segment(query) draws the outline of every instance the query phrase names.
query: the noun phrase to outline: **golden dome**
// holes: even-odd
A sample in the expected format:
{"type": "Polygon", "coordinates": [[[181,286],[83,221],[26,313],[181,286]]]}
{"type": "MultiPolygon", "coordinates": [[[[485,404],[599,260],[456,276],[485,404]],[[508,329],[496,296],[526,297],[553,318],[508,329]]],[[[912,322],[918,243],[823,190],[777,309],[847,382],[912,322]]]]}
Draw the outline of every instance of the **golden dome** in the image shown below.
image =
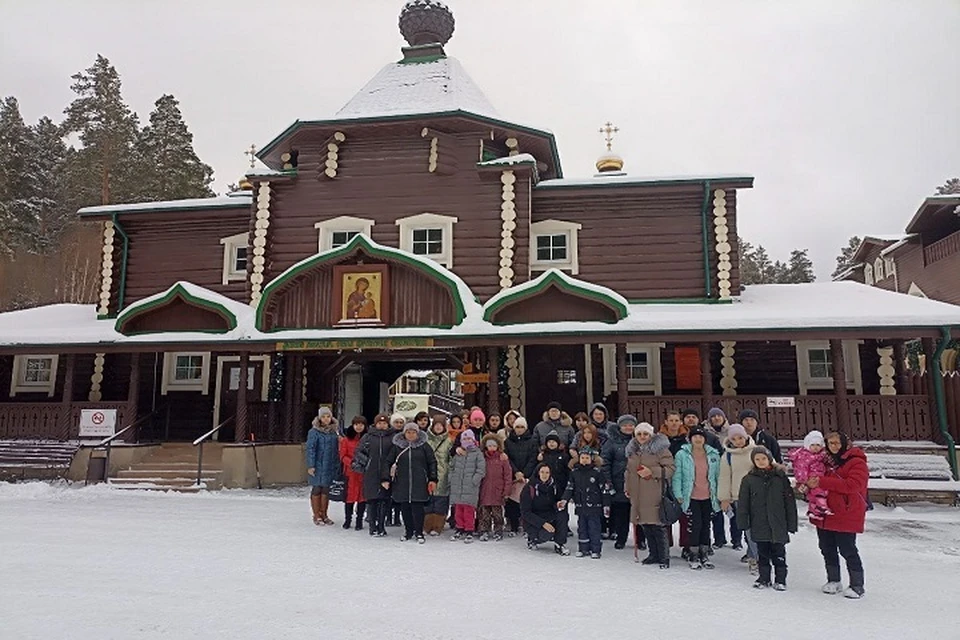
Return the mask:
{"type": "Polygon", "coordinates": [[[596,162],[596,168],[599,173],[616,172],[622,171],[624,164],[623,159],[617,154],[610,152],[608,152],[601,155],[596,162]]]}

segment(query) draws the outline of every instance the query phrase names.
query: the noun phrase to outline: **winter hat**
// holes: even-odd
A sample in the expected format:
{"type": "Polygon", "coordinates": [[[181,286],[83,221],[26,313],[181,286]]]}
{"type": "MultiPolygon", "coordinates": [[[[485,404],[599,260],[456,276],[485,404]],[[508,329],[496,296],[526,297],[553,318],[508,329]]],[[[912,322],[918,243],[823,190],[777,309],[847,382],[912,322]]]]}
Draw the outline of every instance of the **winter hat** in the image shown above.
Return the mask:
{"type": "Polygon", "coordinates": [[[733,437],[738,436],[748,439],[748,435],[745,429],[740,423],[735,423],[729,426],[728,433],[728,438],[732,439],[733,437]]]}
{"type": "Polygon", "coordinates": [[[750,453],[751,461],[755,466],[755,460],[756,456],[761,454],[767,456],[768,460],[772,463],[773,462],[773,458],[769,450],[765,447],[761,445],[757,445],[750,453]]]}
{"type": "Polygon", "coordinates": [[[498,439],[495,435],[491,437],[485,437],[483,440],[483,445],[485,449],[500,449],[500,444],[498,439]]]}
{"type": "Polygon", "coordinates": [[[418,424],[414,422],[407,422],[403,429],[403,433],[410,431],[415,431],[419,432],[420,428],[418,424]]]}
{"type": "Polygon", "coordinates": [[[758,413],[754,410],[750,409],[745,409],[739,412],[738,421],[741,424],[745,418],[753,418],[759,422],[759,417],[758,413]]]}
{"type": "Polygon", "coordinates": [[[469,416],[469,420],[471,421],[475,420],[486,421],[486,417],[481,409],[474,409],[469,416]]]}
{"type": "Polygon", "coordinates": [[[688,434],[688,441],[692,442],[693,436],[698,435],[706,439],[706,431],[700,424],[691,428],[688,434]]]}
{"type": "Polygon", "coordinates": [[[461,439],[461,444],[464,448],[469,449],[476,448],[477,444],[476,436],[474,434],[472,430],[468,429],[463,431],[460,437],[461,439]]]}
{"type": "Polygon", "coordinates": [[[619,417],[617,421],[618,427],[622,428],[624,426],[628,424],[635,427],[639,423],[638,419],[634,416],[630,414],[624,414],[619,417]]]}
{"type": "Polygon", "coordinates": [[[524,417],[521,416],[516,418],[513,425],[514,430],[517,426],[523,426],[521,427],[527,428],[528,426],[527,422],[524,417]]]}
{"type": "Polygon", "coordinates": [[[823,434],[817,430],[813,430],[806,435],[803,441],[803,445],[805,449],[809,449],[811,445],[816,444],[823,446],[825,446],[825,442],[823,434]]]}
{"type": "Polygon", "coordinates": [[[555,401],[551,401],[553,402],[548,403],[547,408],[548,412],[551,409],[557,409],[558,411],[562,411],[562,406],[559,402],[555,401]]]}
{"type": "Polygon", "coordinates": [[[559,445],[561,441],[558,432],[555,430],[551,430],[548,434],[545,439],[545,443],[551,440],[555,440],[559,445]]]}
{"type": "Polygon", "coordinates": [[[592,457],[596,455],[597,455],[596,451],[593,449],[589,447],[584,447],[579,450],[579,455],[588,455],[592,457]]]}
{"type": "Polygon", "coordinates": [[[642,422],[635,426],[634,435],[644,432],[652,436],[654,435],[655,431],[654,427],[650,424],[646,422],[642,422]]]}
{"type": "Polygon", "coordinates": [[[399,413],[393,413],[390,418],[390,424],[392,425],[397,422],[403,422],[405,425],[407,422],[406,417],[399,413]]]}
{"type": "Polygon", "coordinates": [[[325,406],[321,406],[318,411],[318,417],[322,418],[322,417],[326,416],[333,417],[333,414],[330,408],[325,406]]]}
{"type": "Polygon", "coordinates": [[[377,414],[374,420],[374,424],[381,421],[384,421],[388,422],[389,420],[387,414],[383,413],[379,413],[381,414],[377,414]]]}
{"type": "Polygon", "coordinates": [[[699,413],[696,409],[690,408],[685,408],[681,413],[681,419],[683,419],[690,415],[697,416],[695,417],[699,418],[699,413]]]}
{"type": "Polygon", "coordinates": [[[707,415],[708,419],[712,419],[713,417],[720,416],[726,419],[726,415],[722,409],[715,407],[709,410],[707,415]]]}

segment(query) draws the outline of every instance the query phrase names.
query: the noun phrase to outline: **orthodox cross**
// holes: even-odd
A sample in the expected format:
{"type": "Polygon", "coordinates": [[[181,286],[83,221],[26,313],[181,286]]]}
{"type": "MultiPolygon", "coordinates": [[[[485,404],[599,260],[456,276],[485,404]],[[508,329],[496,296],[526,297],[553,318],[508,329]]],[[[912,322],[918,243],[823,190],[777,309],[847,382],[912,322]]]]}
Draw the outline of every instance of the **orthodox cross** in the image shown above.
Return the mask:
{"type": "Polygon", "coordinates": [[[255,168],[255,162],[256,146],[253,143],[248,150],[244,151],[244,155],[248,156],[251,169],[255,168]]]}
{"type": "Polygon", "coordinates": [[[615,126],[610,122],[608,120],[603,127],[599,129],[599,133],[605,134],[605,139],[607,150],[611,152],[612,148],[613,134],[619,132],[619,128],[615,126]]]}

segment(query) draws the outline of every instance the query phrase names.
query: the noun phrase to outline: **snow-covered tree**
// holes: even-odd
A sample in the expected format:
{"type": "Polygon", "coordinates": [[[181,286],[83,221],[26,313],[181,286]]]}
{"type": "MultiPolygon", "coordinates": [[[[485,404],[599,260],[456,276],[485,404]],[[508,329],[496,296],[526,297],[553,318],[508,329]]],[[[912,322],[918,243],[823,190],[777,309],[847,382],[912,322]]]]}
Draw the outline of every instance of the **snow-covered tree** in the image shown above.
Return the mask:
{"type": "Polygon", "coordinates": [[[185,198],[205,197],[215,195],[210,187],[213,179],[213,172],[210,166],[201,162],[193,147],[193,136],[188,129],[180,110],[178,101],[171,95],[165,94],[157,100],[148,125],[144,127],[137,142],[137,156],[143,164],[141,183],[141,197],[146,200],[167,200],[185,198]]]}
{"type": "Polygon", "coordinates": [[[808,250],[792,250],[789,262],[785,263],[779,260],[772,261],[763,245],[755,246],[739,238],[740,254],[740,277],[742,285],[785,283],[795,283],[812,282],[815,278],[813,268],[813,264],[808,255],[808,250]]]}
{"type": "Polygon", "coordinates": [[[74,82],[70,88],[78,95],[65,110],[66,118],[62,125],[63,134],[78,133],[82,145],[73,158],[70,175],[73,190],[82,204],[104,204],[129,201],[135,198],[137,179],[132,149],[138,134],[138,118],[122,99],[120,75],[107,59],[99,54],[93,66],[72,76],[74,82]]]}
{"type": "Polygon", "coordinates": [[[13,97],[6,97],[0,105],[0,251],[8,255],[17,247],[27,230],[36,226],[38,218],[39,192],[35,174],[32,170],[33,132],[25,124],[20,113],[18,101],[13,97]]]}
{"type": "Polygon", "coordinates": [[[34,176],[33,184],[35,189],[34,199],[36,217],[30,227],[25,229],[21,240],[28,250],[40,253],[46,253],[57,248],[60,235],[65,228],[76,220],[76,207],[68,191],[66,175],[67,148],[61,136],[60,128],[47,117],[43,117],[31,129],[29,169],[34,176]]]}
{"type": "Polygon", "coordinates": [[[836,267],[831,276],[836,277],[845,270],[852,266],[852,260],[855,253],[861,242],[861,238],[857,236],[853,236],[848,241],[847,246],[842,248],[840,254],[836,259],[836,267]]]}
{"type": "Polygon", "coordinates": [[[814,266],[809,257],[807,249],[800,250],[796,249],[791,252],[789,260],[779,282],[788,283],[809,283],[815,280],[814,266]]]}
{"type": "Polygon", "coordinates": [[[948,179],[943,185],[937,187],[936,190],[937,195],[960,194],[960,178],[956,177],[948,179]]]}

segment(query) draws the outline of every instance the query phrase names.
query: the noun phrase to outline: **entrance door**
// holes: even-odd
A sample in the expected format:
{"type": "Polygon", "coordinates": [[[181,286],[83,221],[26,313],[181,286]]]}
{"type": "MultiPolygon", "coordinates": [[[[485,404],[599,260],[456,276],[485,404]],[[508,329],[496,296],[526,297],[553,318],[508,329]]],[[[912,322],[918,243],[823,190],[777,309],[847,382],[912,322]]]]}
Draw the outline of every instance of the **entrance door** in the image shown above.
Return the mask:
{"type": "Polygon", "coordinates": [[[533,425],[540,421],[547,404],[552,401],[560,402],[564,411],[572,417],[577,412],[586,410],[586,385],[591,383],[585,377],[584,347],[580,345],[525,345],[524,350],[524,359],[527,413],[528,422],[533,425]]]}
{"type": "MultiPolygon", "coordinates": [[[[218,383],[219,393],[218,411],[214,414],[215,426],[236,413],[241,368],[238,360],[220,360],[221,371],[218,383]]],[[[247,391],[247,402],[257,402],[261,400],[263,386],[263,373],[264,361],[251,361],[248,368],[247,391]]],[[[221,429],[213,438],[223,442],[233,442],[235,438],[235,423],[230,423],[221,429]]]]}

